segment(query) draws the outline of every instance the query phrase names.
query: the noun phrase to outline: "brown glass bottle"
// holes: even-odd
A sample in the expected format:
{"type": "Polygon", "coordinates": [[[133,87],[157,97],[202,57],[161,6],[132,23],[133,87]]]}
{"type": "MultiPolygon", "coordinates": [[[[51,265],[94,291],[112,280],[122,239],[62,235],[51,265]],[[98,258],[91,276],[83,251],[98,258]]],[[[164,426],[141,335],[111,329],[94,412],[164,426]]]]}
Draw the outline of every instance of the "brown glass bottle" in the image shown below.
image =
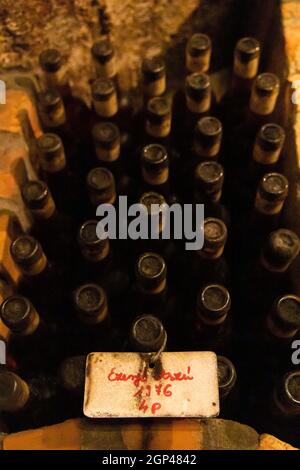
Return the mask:
{"type": "Polygon", "coordinates": [[[253,83],[248,114],[244,122],[240,123],[231,131],[229,139],[230,147],[227,152],[226,158],[229,169],[232,170],[235,178],[242,176],[249,166],[252,156],[248,149],[252,149],[255,138],[258,132],[263,125],[274,122],[274,115],[280,88],[280,83],[279,79],[276,75],[269,73],[264,73],[258,76],[253,83]]]}
{"type": "MultiPolygon", "coordinates": [[[[197,296],[196,305],[196,311],[193,320],[194,325],[193,336],[196,350],[213,351],[219,354],[227,354],[231,347],[232,331],[229,313],[231,305],[231,300],[229,292],[224,286],[217,284],[209,284],[201,288],[197,296]]],[[[190,347],[189,341],[187,344],[190,347]]]]}
{"type": "Polygon", "coordinates": [[[142,88],[143,90],[145,103],[151,98],[163,95],[166,89],[166,68],[164,60],[161,56],[154,56],[150,58],[145,58],[142,63],[142,88]]]}
{"type": "Polygon", "coordinates": [[[53,369],[57,363],[59,356],[62,352],[60,335],[54,323],[50,324],[45,322],[40,316],[33,306],[29,299],[19,295],[14,295],[9,297],[1,304],[0,317],[3,323],[10,331],[10,337],[8,347],[8,351],[17,359],[18,365],[18,369],[21,374],[26,374],[30,376],[35,373],[53,369]]]}
{"type": "Polygon", "coordinates": [[[92,94],[92,98],[94,114],[94,119],[101,120],[111,120],[115,118],[118,112],[118,103],[116,86],[112,80],[107,78],[99,78],[94,81],[91,88],[92,94]]]}
{"type": "Polygon", "coordinates": [[[39,57],[40,66],[43,72],[47,88],[57,89],[63,97],[64,96],[71,94],[71,91],[67,76],[67,63],[66,58],[62,55],[60,51],[56,49],[47,49],[43,50],[39,57]]]}
{"type": "Polygon", "coordinates": [[[97,220],[88,220],[82,224],[78,232],[78,242],[82,257],[80,261],[80,266],[77,271],[80,273],[79,278],[76,282],[85,281],[93,281],[102,284],[112,264],[112,254],[110,250],[110,242],[108,238],[104,239],[98,238],[96,230],[98,222],[97,220]]]}
{"type": "Polygon", "coordinates": [[[233,420],[238,419],[239,411],[239,405],[237,385],[237,377],[236,370],[233,364],[227,357],[221,356],[217,356],[218,376],[219,391],[220,403],[220,411],[219,418],[224,419],[229,419],[233,420]]]}
{"type": "Polygon", "coordinates": [[[141,187],[141,192],[156,191],[162,195],[168,201],[171,197],[169,162],[169,158],[168,153],[165,147],[159,144],[150,144],[142,148],[140,163],[141,169],[141,178],[142,182],[141,187]]]}
{"type": "Polygon", "coordinates": [[[200,287],[212,282],[223,284],[228,287],[230,284],[230,271],[228,263],[224,255],[224,250],[228,235],[227,228],[223,221],[219,219],[209,217],[204,220],[204,244],[202,249],[198,251],[192,256],[191,263],[191,269],[189,269],[191,275],[190,277],[186,271],[186,277],[188,276],[189,281],[189,289],[193,298],[200,287]]]}
{"type": "Polygon", "coordinates": [[[165,350],[167,339],[167,335],[163,325],[160,320],[156,317],[152,315],[144,315],[135,319],[131,327],[130,334],[130,341],[131,347],[134,351],[147,353],[163,351],[165,350]]]}
{"type": "Polygon", "coordinates": [[[114,176],[111,171],[104,167],[96,167],[91,170],[88,174],[86,179],[87,189],[87,194],[89,201],[89,208],[85,211],[85,215],[95,216],[98,205],[103,204],[114,204],[116,200],[116,189],[115,180],[114,176]]]}
{"type": "Polygon", "coordinates": [[[69,355],[78,354],[87,354],[91,352],[113,350],[114,344],[108,302],[106,292],[99,284],[87,283],[81,285],[75,290],[73,296],[74,314],[70,327],[70,337],[69,355]]]}
{"type": "Polygon", "coordinates": [[[64,419],[77,418],[83,415],[83,403],[84,393],[85,377],[86,355],[81,355],[79,356],[72,356],[65,359],[61,364],[58,371],[58,382],[62,389],[62,400],[64,404],[64,419]]]}
{"type": "Polygon", "coordinates": [[[91,51],[95,72],[97,78],[113,79],[116,75],[115,51],[113,46],[111,42],[107,39],[101,39],[93,43],[91,51]]]}
{"type": "Polygon", "coordinates": [[[133,314],[136,314],[140,312],[144,314],[154,314],[160,318],[164,317],[167,298],[167,282],[166,278],[167,274],[167,268],[164,259],[156,253],[152,252],[145,252],[138,259],[135,266],[136,282],[133,288],[133,314]]]}
{"type": "Polygon", "coordinates": [[[17,287],[19,293],[29,298],[43,316],[57,317],[59,313],[57,309],[61,302],[63,297],[62,286],[62,273],[55,264],[48,260],[39,242],[31,236],[27,235],[22,235],[15,240],[11,245],[10,252],[13,260],[20,270],[22,275],[17,287]]]}
{"type": "Polygon", "coordinates": [[[16,432],[36,428],[53,424],[60,421],[61,409],[59,399],[59,391],[54,377],[46,376],[37,376],[27,381],[23,380],[16,374],[9,371],[0,371],[0,409],[8,426],[10,432],[16,432]]]}
{"type": "Polygon", "coordinates": [[[293,231],[286,229],[278,229],[269,235],[263,244],[261,254],[258,260],[254,261],[250,260],[247,267],[248,273],[246,276],[240,275],[238,282],[242,283],[240,289],[243,296],[248,299],[245,309],[245,313],[244,318],[247,319],[246,310],[248,313],[248,317],[255,318],[260,316],[270,309],[275,298],[291,291],[291,288],[288,274],[290,266],[298,255],[300,250],[300,241],[297,235],[293,231]]]}
{"type": "Polygon", "coordinates": [[[188,40],[186,46],[185,55],[185,59],[186,69],[191,73],[201,73],[209,71],[212,50],[212,46],[211,39],[206,34],[198,33],[194,33],[188,40]]]}
{"type": "Polygon", "coordinates": [[[219,108],[220,115],[227,132],[228,131],[245,117],[246,109],[250,96],[252,85],[258,71],[261,50],[259,42],[254,37],[242,37],[237,43],[235,47],[234,54],[232,80],[230,88],[221,101],[219,108]]]}
{"type": "Polygon", "coordinates": [[[72,170],[67,161],[64,147],[61,139],[57,134],[47,133],[41,136],[37,141],[37,145],[40,157],[40,163],[43,175],[44,175],[57,206],[58,210],[72,214],[76,219],[79,215],[82,198],[80,179],[76,173],[72,170]]]}
{"type": "Polygon", "coordinates": [[[300,424],[299,420],[300,408],[300,371],[293,371],[285,374],[278,382],[274,389],[271,401],[269,403],[268,410],[272,417],[272,426],[274,435],[283,440],[297,447],[299,446],[299,440],[300,424]]]}
{"type": "Polygon", "coordinates": [[[185,109],[181,109],[182,120],[179,127],[176,131],[178,137],[182,143],[180,147],[184,152],[189,152],[192,146],[193,134],[197,121],[212,111],[213,99],[210,79],[208,75],[204,73],[194,73],[187,76],[185,82],[185,109]]]}
{"type": "MultiPolygon", "coordinates": [[[[92,129],[92,136],[94,145],[95,157],[94,161],[110,170],[113,174],[116,181],[117,190],[118,194],[125,194],[130,193],[131,190],[129,174],[129,164],[126,153],[124,155],[121,143],[121,135],[118,126],[114,123],[106,121],[94,125],[92,129]]],[[[93,167],[95,165],[91,162],[93,167]]]]}
{"type": "Polygon", "coordinates": [[[33,221],[30,231],[30,234],[39,240],[44,248],[47,255],[57,263],[66,265],[71,262],[71,258],[74,253],[74,246],[75,234],[72,220],[68,215],[57,210],[51,193],[46,183],[40,180],[32,180],[26,182],[22,188],[22,198],[26,208],[30,211],[33,221]]]}
{"type": "Polygon", "coordinates": [[[222,197],[224,178],[224,171],[222,165],[217,162],[207,160],[197,165],[195,169],[194,178],[194,201],[199,204],[204,204],[206,216],[209,216],[219,218],[228,226],[230,225],[230,215],[228,210],[221,201],[222,197]]]}

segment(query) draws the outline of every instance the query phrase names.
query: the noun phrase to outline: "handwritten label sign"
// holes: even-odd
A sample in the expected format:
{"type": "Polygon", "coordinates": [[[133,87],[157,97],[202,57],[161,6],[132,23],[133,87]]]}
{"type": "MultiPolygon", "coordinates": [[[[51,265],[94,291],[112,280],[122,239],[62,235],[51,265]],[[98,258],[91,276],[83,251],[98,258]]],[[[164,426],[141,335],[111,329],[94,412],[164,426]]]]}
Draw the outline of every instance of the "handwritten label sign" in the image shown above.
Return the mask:
{"type": "Polygon", "coordinates": [[[219,402],[216,355],[211,352],[163,352],[155,364],[151,364],[151,355],[136,353],[92,353],[87,357],[84,409],[85,416],[95,418],[138,417],[213,417],[219,414],[219,402]]]}

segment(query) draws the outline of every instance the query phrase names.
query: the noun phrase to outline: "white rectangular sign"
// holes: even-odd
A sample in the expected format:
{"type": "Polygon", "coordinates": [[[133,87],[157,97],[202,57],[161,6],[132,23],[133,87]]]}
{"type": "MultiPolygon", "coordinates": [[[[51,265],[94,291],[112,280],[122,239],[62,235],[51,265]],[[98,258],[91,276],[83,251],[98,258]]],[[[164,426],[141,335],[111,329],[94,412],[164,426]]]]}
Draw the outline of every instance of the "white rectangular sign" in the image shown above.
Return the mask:
{"type": "Polygon", "coordinates": [[[217,370],[217,358],[213,352],[163,352],[153,366],[150,360],[152,354],[134,353],[92,353],[87,357],[84,409],[85,416],[95,418],[107,418],[122,417],[126,418],[147,417],[216,417],[219,413],[219,400],[217,370]]]}

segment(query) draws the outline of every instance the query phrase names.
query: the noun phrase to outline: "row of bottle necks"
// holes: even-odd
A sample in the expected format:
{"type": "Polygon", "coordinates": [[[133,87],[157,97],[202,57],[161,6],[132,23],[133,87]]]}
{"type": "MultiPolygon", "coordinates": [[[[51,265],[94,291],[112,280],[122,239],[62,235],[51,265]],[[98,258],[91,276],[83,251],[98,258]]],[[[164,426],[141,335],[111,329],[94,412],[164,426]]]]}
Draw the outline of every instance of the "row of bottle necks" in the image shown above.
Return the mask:
{"type": "MultiPolygon", "coordinates": [[[[32,234],[41,240],[46,252],[55,260],[56,267],[49,261],[35,239],[23,235],[13,243],[12,255],[24,275],[18,291],[28,296],[41,315],[42,321],[37,319],[38,313],[27,315],[22,328],[14,313],[12,323],[18,322],[17,330],[39,331],[28,318],[35,318],[35,326],[47,322],[56,333],[67,330],[60,343],[63,349],[68,341],[67,354],[90,352],[94,335],[98,350],[110,348],[126,350],[119,338],[131,314],[151,313],[163,317],[171,348],[215,350],[248,368],[251,362],[243,350],[256,352],[260,370],[275,357],[280,359],[282,373],[289,369],[290,340],[297,338],[299,327],[299,299],[290,293],[288,270],[300,250],[298,236],[289,230],[282,228],[282,210],[288,191],[288,181],[280,171],[285,137],[284,129],[277,123],[276,103],[279,93],[279,79],[273,74],[265,73],[257,76],[260,47],[254,38],[242,38],[235,50],[233,88],[219,104],[215,102],[208,74],[210,42],[206,35],[195,35],[189,41],[186,54],[187,76],[184,90],[175,95],[172,108],[166,88],[166,70],[162,57],[147,58],[142,65],[144,107],[136,112],[125,95],[118,90],[113,64],[114,51],[109,41],[100,41],[92,48],[98,76],[92,85],[93,110],[71,96],[66,79],[65,65],[59,51],[49,50],[42,53],[40,61],[47,87],[38,100],[40,116],[46,133],[33,145],[39,156],[39,172],[49,185],[39,180],[27,182],[22,189],[23,200],[34,218],[32,234]],[[117,194],[126,194],[133,203],[141,199],[146,206],[161,201],[203,202],[208,212],[204,249],[196,255],[184,251],[181,243],[168,241],[136,247],[137,243],[123,242],[101,242],[95,235],[96,220],[84,221],[95,216],[95,206],[104,202],[114,203],[117,194]],[[73,298],[76,308],[66,307],[65,294],[67,286],[76,288],[73,298]],[[257,325],[263,323],[267,334],[255,340],[257,325]],[[103,333],[109,325],[109,316],[115,323],[114,334],[103,333]],[[237,298],[229,315],[231,289],[237,298]],[[278,354],[264,354],[270,343],[278,354]],[[255,210],[243,216],[255,198],[255,210]],[[74,221],[81,224],[78,235],[74,235],[74,221]],[[79,242],[82,259],[74,246],[75,237],[79,242]],[[87,347],[83,324],[88,325],[87,347]],[[107,338],[119,337],[107,347],[107,338]],[[232,333],[230,317],[234,318],[235,326],[232,333]],[[66,318],[73,309],[78,315],[66,318]],[[228,229],[232,237],[226,245],[228,229]],[[241,255],[246,266],[241,270],[241,255]],[[79,343],[81,350],[71,349],[79,343]],[[128,270],[129,263],[137,267],[128,270]],[[258,255],[264,239],[262,254],[258,255]],[[166,264],[169,276],[166,283],[166,264]],[[259,291],[263,281],[264,292],[259,291]],[[73,326],[76,317],[79,326],[73,326]]],[[[18,311],[21,304],[29,301],[16,297],[2,307],[2,321],[9,323],[9,310],[18,311]]],[[[18,350],[18,331],[12,334],[18,350]]],[[[22,342],[30,337],[21,332],[22,342]]]]}

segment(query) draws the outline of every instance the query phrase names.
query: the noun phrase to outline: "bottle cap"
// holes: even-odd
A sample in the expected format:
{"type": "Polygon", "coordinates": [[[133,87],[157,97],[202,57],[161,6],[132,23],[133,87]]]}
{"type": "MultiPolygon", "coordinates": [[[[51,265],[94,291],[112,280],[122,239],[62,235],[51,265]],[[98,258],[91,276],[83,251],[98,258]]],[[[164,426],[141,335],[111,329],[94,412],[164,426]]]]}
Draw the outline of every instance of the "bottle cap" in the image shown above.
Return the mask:
{"type": "Polygon", "coordinates": [[[280,81],[276,74],[270,73],[263,73],[259,75],[258,75],[255,81],[255,88],[257,93],[261,96],[269,96],[278,91],[280,87],[280,81]]]}
{"type": "Polygon", "coordinates": [[[277,300],[272,311],[272,316],[283,330],[297,329],[300,328],[300,298],[294,295],[285,295],[277,300]]]}
{"type": "Polygon", "coordinates": [[[44,181],[38,180],[34,180],[26,182],[22,189],[22,197],[25,204],[28,208],[33,210],[38,209],[44,208],[49,200],[50,196],[49,188],[44,181]]]}
{"type": "Polygon", "coordinates": [[[223,167],[218,162],[212,161],[205,161],[197,165],[195,172],[195,177],[197,186],[199,186],[204,193],[208,195],[217,193],[221,191],[223,186],[224,178],[224,174],[223,167]]]}
{"type": "Polygon", "coordinates": [[[43,256],[43,252],[41,246],[38,241],[34,238],[28,235],[23,235],[14,240],[11,246],[11,254],[13,259],[15,263],[23,267],[29,266],[40,260],[39,259],[43,256]]]}
{"type": "Polygon", "coordinates": [[[1,318],[4,324],[10,329],[14,332],[24,331],[31,323],[33,306],[30,301],[26,298],[22,296],[18,295],[14,295],[7,298],[3,303],[1,307],[1,318]]]}
{"type": "Polygon", "coordinates": [[[116,92],[114,83],[113,81],[109,79],[99,78],[94,81],[92,85],[92,96],[93,100],[98,101],[103,101],[108,99],[116,92]]]}
{"type": "Polygon", "coordinates": [[[225,398],[233,388],[236,382],[237,377],[235,368],[232,362],[227,358],[223,356],[217,356],[218,378],[219,392],[221,398],[225,398]]]}
{"type": "Polygon", "coordinates": [[[300,241],[297,235],[293,231],[286,229],[280,229],[271,233],[268,238],[263,249],[263,260],[270,266],[278,270],[286,270],[293,260],[295,259],[299,252],[300,248],[300,241]]]}
{"type": "Polygon", "coordinates": [[[195,138],[200,142],[202,146],[206,147],[210,147],[221,141],[222,137],[222,123],[218,119],[213,117],[208,116],[204,117],[197,121],[195,129],[195,138]]]}
{"type": "Polygon", "coordinates": [[[98,61],[103,64],[109,61],[114,55],[114,49],[110,41],[105,39],[106,40],[101,40],[94,42],[93,46],[92,47],[92,54],[94,58],[98,61]]]}
{"type": "Polygon", "coordinates": [[[211,88],[210,78],[207,74],[203,73],[192,73],[186,77],[185,84],[185,89],[188,96],[192,99],[196,101],[201,101],[206,94],[210,92],[211,88]]]}
{"type": "Polygon", "coordinates": [[[158,170],[168,167],[169,164],[167,151],[165,147],[159,144],[151,144],[143,147],[141,156],[142,160],[142,165],[148,169],[153,170],[157,169],[158,170]]]}
{"type": "Polygon", "coordinates": [[[87,183],[89,191],[95,192],[100,195],[103,199],[108,201],[112,199],[115,195],[115,180],[113,174],[107,169],[102,167],[98,167],[93,169],[88,173],[87,178],[87,183]]]}
{"type": "Polygon", "coordinates": [[[258,133],[256,141],[263,150],[272,152],[282,148],[285,140],[285,132],[283,128],[277,124],[270,123],[263,126],[258,133]]]}
{"type": "Polygon", "coordinates": [[[48,89],[45,91],[40,93],[39,96],[39,103],[44,111],[50,113],[56,110],[61,106],[63,106],[63,101],[60,94],[55,90],[53,89],[48,89]]]}
{"type": "Polygon", "coordinates": [[[204,221],[204,249],[208,248],[214,250],[224,246],[226,242],[227,238],[227,230],[226,226],[222,220],[215,218],[206,218],[204,221]]]}
{"type": "Polygon", "coordinates": [[[275,202],[285,200],[288,194],[288,190],[289,186],[288,181],[285,176],[279,173],[269,173],[264,175],[259,184],[258,190],[261,197],[266,200],[271,202],[275,202]]]}
{"type": "Polygon", "coordinates": [[[54,72],[58,71],[61,67],[63,65],[64,61],[63,57],[60,51],[56,49],[49,49],[42,51],[42,52],[39,57],[40,64],[43,70],[47,72],[54,72]]]}
{"type": "Polygon", "coordinates": [[[104,148],[110,149],[114,147],[119,143],[120,139],[120,133],[118,127],[114,124],[110,122],[97,123],[97,124],[93,126],[92,133],[93,138],[96,144],[98,144],[104,148]]]}
{"type": "Polygon", "coordinates": [[[226,316],[230,308],[231,304],[231,300],[230,295],[228,291],[224,286],[216,284],[210,284],[203,288],[199,293],[197,297],[197,310],[201,318],[205,318],[209,322],[213,323],[221,319],[226,316]]]}
{"type": "Polygon", "coordinates": [[[187,46],[187,50],[189,54],[193,57],[198,57],[203,55],[207,53],[211,48],[212,47],[211,40],[206,34],[198,33],[192,35],[188,41],[187,46]]]}
{"type": "Polygon", "coordinates": [[[142,63],[142,71],[144,80],[149,81],[153,81],[157,80],[165,75],[166,71],[166,68],[164,59],[160,56],[156,56],[149,58],[145,58],[142,63]]]}
{"type": "Polygon", "coordinates": [[[241,62],[246,63],[247,63],[256,58],[260,56],[260,45],[258,41],[254,38],[250,37],[244,37],[239,40],[236,45],[235,51],[241,62]]]}
{"type": "Polygon", "coordinates": [[[138,280],[142,287],[148,290],[154,289],[158,287],[165,281],[166,277],[167,270],[165,262],[163,258],[159,254],[151,252],[147,252],[140,256],[137,262],[136,271],[138,280]]]}
{"type": "Polygon", "coordinates": [[[165,119],[170,117],[171,113],[171,107],[170,103],[168,99],[164,97],[154,97],[149,100],[147,106],[147,116],[150,122],[158,125],[162,123],[165,119]]]}
{"type": "Polygon", "coordinates": [[[91,320],[95,317],[99,317],[99,313],[103,312],[107,306],[107,299],[106,294],[103,288],[96,284],[89,283],[91,284],[85,284],[76,289],[74,296],[74,301],[76,310],[77,310],[82,318],[86,318],[87,320],[91,320]]]}
{"type": "Polygon", "coordinates": [[[150,315],[143,315],[135,320],[131,328],[131,340],[133,345],[135,349],[141,352],[155,352],[160,350],[163,346],[166,340],[166,333],[164,328],[161,322],[157,317],[150,315]]]}

